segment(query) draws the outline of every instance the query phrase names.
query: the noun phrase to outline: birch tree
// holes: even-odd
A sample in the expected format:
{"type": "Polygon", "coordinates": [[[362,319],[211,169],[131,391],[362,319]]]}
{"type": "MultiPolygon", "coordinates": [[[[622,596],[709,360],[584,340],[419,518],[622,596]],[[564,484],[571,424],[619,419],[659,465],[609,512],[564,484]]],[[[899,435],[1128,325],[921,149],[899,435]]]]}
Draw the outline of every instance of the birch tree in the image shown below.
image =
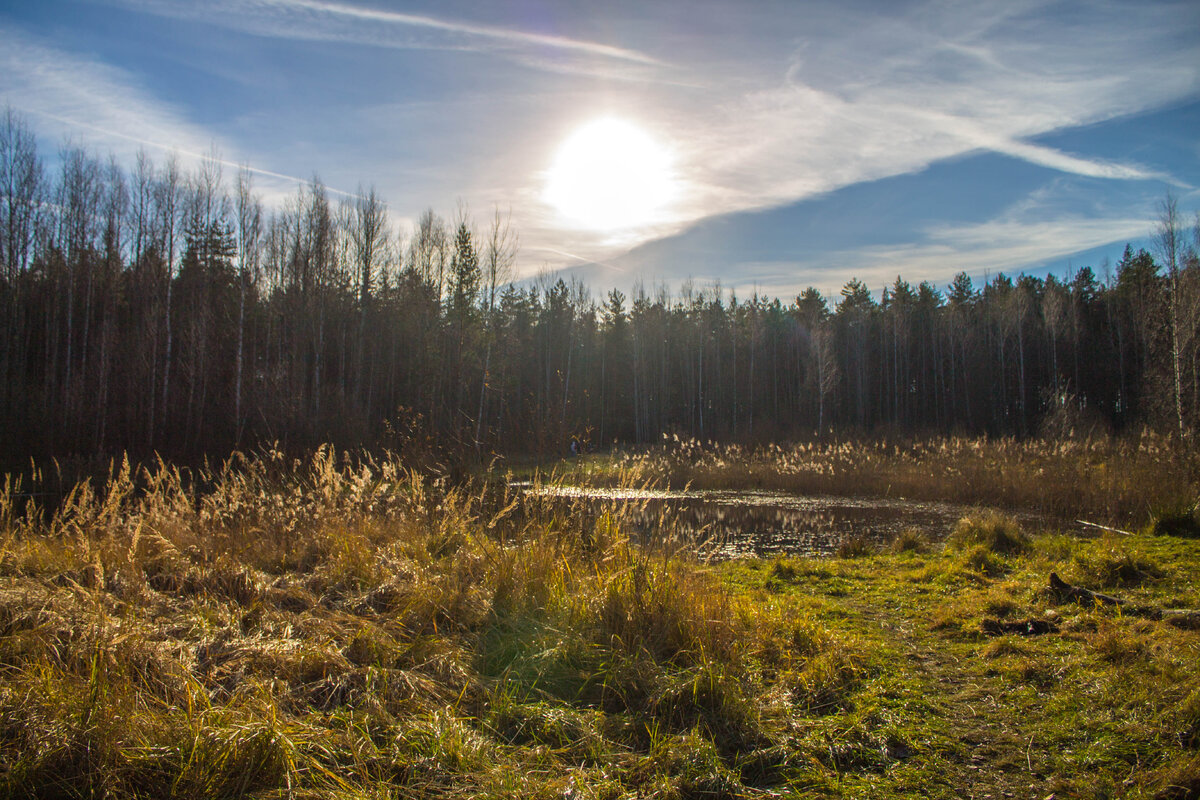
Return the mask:
{"type": "Polygon", "coordinates": [[[260,279],[260,263],[263,216],[261,200],[252,193],[252,177],[248,167],[244,166],[238,170],[235,187],[235,209],[237,229],[237,245],[238,313],[235,376],[235,441],[240,441],[244,427],[243,406],[243,386],[246,316],[248,298],[260,279]]]}
{"type": "Polygon", "coordinates": [[[1171,362],[1173,382],[1173,396],[1178,435],[1182,440],[1185,435],[1182,384],[1182,357],[1184,333],[1181,329],[1181,297],[1180,260],[1183,236],[1175,197],[1169,191],[1164,200],[1160,201],[1158,220],[1153,236],[1154,243],[1168,274],[1170,313],[1171,362]]]}

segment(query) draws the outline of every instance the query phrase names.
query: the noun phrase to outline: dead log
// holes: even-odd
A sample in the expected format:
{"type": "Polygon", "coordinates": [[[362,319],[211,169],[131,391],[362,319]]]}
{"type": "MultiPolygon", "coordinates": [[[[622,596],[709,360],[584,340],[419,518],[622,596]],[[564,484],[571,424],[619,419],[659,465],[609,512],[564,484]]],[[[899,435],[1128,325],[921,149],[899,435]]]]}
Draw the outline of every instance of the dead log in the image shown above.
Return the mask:
{"type": "Polygon", "coordinates": [[[1057,574],[1052,572],[1050,576],[1049,584],[1052,595],[1061,602],[1074,601],[1085,607],[1093,607],[1103,605],[1121,606],[1125,614],[1149,619],[1158,620],[1182,630],[1200,630],[1200,611],[1189,609],[1163,609],[1151,606],[1131,606],[1123,599],[1069,584],[1062,580],[1057,574]]]}
{"type": "Polygon", "coordinates": [[[1061,602],[1074,601],[1085,607],[1093,607],[1101,605],[1115,605],[1120,606],[1125,604],[1124,600],[1116,597],[1069,584],[1062,580],[1056,573],[1051,572],[1049,582],[1049,587],[1052,594],[1061,602]]]}
{"type": "Polygon", "coordinates": [[[1182,630],[1200,630],[1200,611],[1188,609],[1165,609],[1162,612],[1161,620],[1166,623],[1182,630]]]}
{"type": "Polygon", "coordinates": [[[981,623],[981,631],[987,636],[997,636],[1007,634],[1014,634],[1024,636],[1033,636],[1059,632],[1059,627],[1054,623],[1046,619],[1029,618],[1024,620],[1004,621],[993,618],[985,618],[981,623]]]}

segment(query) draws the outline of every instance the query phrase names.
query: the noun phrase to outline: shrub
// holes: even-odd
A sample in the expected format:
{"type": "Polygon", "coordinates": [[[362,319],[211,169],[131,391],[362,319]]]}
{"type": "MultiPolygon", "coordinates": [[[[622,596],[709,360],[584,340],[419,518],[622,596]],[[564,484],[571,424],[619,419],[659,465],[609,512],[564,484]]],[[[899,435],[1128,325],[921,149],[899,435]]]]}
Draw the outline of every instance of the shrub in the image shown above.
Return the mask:
{"type": "Polygon", "coordinates": [[[976,572],[989,577],[997,577],[1003,575],[1007,570],[1007,566],[1003,559],[999,558],[986,546],[982,544],[977,544],[965,553],[963,560],[964,565],[976,572]]]}
{"type": "Polygon", "coordinates": [[[1177,723],[1179,727],[1178,736],[1180,743],[1185,746],[1195,748],[1200,745],[1200,688],[1192,691],[1176,709],[1177,723]]]}
{"type": "Polygon", "coordinates": [[[1148,638],[1144,635],[1112,625],[1105,625],[1092,639],[1093,648],[1097,655],[1106,663],[1123,665],[1142,664],[1149,658],[1151,649],[1148,638]]]}
{"type": "Polygon", "coordinates": [[[793,702],[799,707],[812,714],[829,714],[845,707],[850,690],[864,678],[864,671],[855,656],[836,644],[831,644],[828,648],[809,660],[802,671],[794,675],[791,689],[793,702]]]}
{"type": "Polygon", "coordinates": [[[1157,513],[1151,527],[1152,534],[1158,536],[1172,536],[1182,538],[1200,538],[1200,500],[1188,507],[1172,508],[1157,513]]]}
{"type": "Polygon", "coordinates": [[[1108,587],[1131,587],[1161,580],[1165,575],[1164,570],[1155,562],[1147,558],[1121,550],[1111,549],[1092,559],[1082,558],[1076,560],[1081,567],[1092,575],[1100,585],[1108,587]]]}
{"type": "Polygon", "coordinates": [[[837,556],[844,559],[849,558],[855,558],[873,555],[876,553],[876,546],[869,538],[861,534],[857,534],[843,540],[839,545],[837,549],[837,556]]]}
{"type": "Polygon", "coordinates": [[[930,542],[926,534],[921,530],[914,528],[906,528],[897,535],[890,543],[891,550],[896,553],[909,552],[923,553],[928,550],[930,542]]]}
{"type": "Polygon", "coordinates": [[[1156,800],[1193,800],[1200,795],[1200,753],[1178,758],[1159,771],[1156,783],[1159,789],[1153,796],[1156,800]]]}
{"type": "MultiPolygon", "coordinates": [[[[804,668],[804,707],[835,707],[844,701],[855,673],[846,656],[832,657],[825,628],[733,594],[686,552],[641,547],[627,538],[621,510],[597,516],[519,502],[491,485],[449,487],[382,460],[337,455],[324,447],[306,461],[267,451],[188,480],[163,463],[135,479],[126,465],[99,492],[81,486],[52,518],[19,516],[0,480],[0,796],[376,796],[383,785],[400,796],[559,796],[572,768],[612,770],[599,777],[579,772],[590,796],[646,796],[660,788],[672,796],[742,796],[735,764],[779,745],[802,710],[787,704],[797,669],[804,668]]],[[[828,567],[804,560],[779,560],[776,572],[798,579],[828,567]]]]}
{"type": "Polygon", "coordinates": [[[963,517],[955,526],[947,540],[947,544],[956,549],[964,549],[978,544],[991,553],[1004,554],[1018,554],[1027,552],[1031,545],[1028,537],[1020,529],[1019,524],[1013,517],[994,511],[986,511],[963,517]]]}

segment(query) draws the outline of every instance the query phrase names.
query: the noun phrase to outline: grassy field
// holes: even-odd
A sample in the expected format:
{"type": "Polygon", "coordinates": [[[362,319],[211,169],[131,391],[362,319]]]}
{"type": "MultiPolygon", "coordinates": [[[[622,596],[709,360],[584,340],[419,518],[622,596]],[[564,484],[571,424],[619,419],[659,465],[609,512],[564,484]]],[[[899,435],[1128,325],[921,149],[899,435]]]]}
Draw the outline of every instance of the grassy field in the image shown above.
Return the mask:
{"type": "Polygon", "coordinates": [[[909,538],[900,552],[826,561],[739,562],[725,566],[724,575],[739,594],[787,609],[786,615],[807,618],[865,655],[860,676],[825,713],[803,719],[795,730],[793,747],[811,762],[795,785],[816,796],[871,797],[1127,797],[1188,798],[1200,796],[1200,632],[1173,627],[1151,612],[1163,608],[1200,608],[1200,542],[1163,537],[1080,540],[1050,535],[1018,538],[1015,547],[950,542],[943,551],[921,552],[919,536],[909,538]],[[1142,609],[1084,607],[1057,599],[1047,588],[1052,570],[1073,583],[1119,595],[1142,609]]]}
{"type": "Polygon", "coordinates": [[[857,797],[1195,797],[1200,791],[1200,635],[1160,609],[1200,609],[1200,540],[1174,535],[1083,539],[1019,529],[1009,517],[978,514],[936,548],[917,530],[898,539],[892,552],[849,547],[839,559],[742,561],[704,567],[677,550],[631,545],[617,516],[512,495],[497,485],[451,486],[386,461],[320,452],[300,462],[275,452],[235,457],[221,469],[189,475],[164,464],[138,473],[118,464],[104,488],[78,487],[52,517],[21,511],[21,488],[9,480],[0,494],[0,795],[10,797],[584,798],[857,797]],[[1048,592],[1051,571],[1073,583],[1128,599],[1124,606],[1086,607],[1048,592]]]}

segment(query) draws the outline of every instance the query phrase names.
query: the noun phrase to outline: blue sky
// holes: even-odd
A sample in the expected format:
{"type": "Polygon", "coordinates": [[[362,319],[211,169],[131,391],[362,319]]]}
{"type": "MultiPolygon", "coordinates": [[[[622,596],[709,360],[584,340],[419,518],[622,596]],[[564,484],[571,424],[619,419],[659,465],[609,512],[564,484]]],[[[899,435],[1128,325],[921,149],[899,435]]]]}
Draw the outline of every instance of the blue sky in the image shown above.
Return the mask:
{"type": "MultiPolygon", "coordinates": [[[[450,218],[461,200],[482,222],[499,206],[520,233],[520,276],[566,269],[600,292],[612,285],[685,281],[789,297],[809,284],[833,294],[853,275],[878,289],[897,277],[943,285],[956,273],[1047,272],[1117,260],[1126,240],[1145,245],[1157,204],[1170,189],[1188,215],[1200,207],[1200,6],[1197,2],[760,2],[383,2],[379,0],[38,0],[0,4],[0,102],[19,110],[35,131],[48,161],[67,137],[130,163],[140,146],[159,163],[173,149],[186,161],[215,150],[228,165],[249,164],[269,205],[315,175],[339,193],[376,185],[401,232],[428,206],[450,218]],[[645,158],[625,149],[594,156],[634,165],[610,201],[639,210],[636,223],[570,217],[545,190],[561,170],[565,141],[597,119],[619,120],[649,144],[645,158]],[[662,196],[642,213],[638,200],[662,196]]],[[[581,185],[582,198],[603,192],[581,185]]]]}

